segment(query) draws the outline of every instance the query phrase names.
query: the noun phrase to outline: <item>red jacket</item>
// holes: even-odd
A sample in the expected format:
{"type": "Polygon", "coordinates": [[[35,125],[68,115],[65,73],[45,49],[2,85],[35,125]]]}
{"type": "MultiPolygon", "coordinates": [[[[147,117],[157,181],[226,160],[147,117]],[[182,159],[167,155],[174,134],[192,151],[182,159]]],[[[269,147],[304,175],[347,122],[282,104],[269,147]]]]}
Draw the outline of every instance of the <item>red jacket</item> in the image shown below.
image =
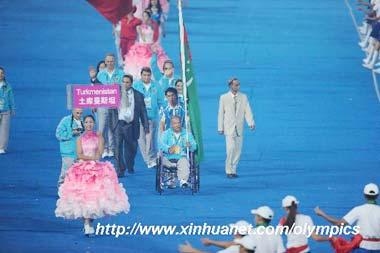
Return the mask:
{"type": "Polygon", "coordinates": [[[134,17],[130,20],[129,21],[127,17],[123,17],[121,20],[121,27],[120,38],[129,39],[136,39],[137,37],[137,33],[136,28],[139,24],[140,26],[142,22],[139,18],[134,17]]]}

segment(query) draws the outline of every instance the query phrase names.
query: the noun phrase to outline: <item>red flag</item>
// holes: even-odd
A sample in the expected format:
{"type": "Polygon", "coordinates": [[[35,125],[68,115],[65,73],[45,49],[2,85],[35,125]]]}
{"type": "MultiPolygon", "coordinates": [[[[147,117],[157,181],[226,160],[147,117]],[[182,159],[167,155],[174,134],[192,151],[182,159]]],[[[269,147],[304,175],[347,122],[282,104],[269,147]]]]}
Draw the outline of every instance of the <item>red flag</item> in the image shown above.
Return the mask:
{"type": "Polygon", "coordinates": [[[116,24],[120,19],[133,10],[132,4],[132,0],[87,0],[93,7],[97,9],[98,12],[102,15],[108,20],[114,24],[116,24]]]}

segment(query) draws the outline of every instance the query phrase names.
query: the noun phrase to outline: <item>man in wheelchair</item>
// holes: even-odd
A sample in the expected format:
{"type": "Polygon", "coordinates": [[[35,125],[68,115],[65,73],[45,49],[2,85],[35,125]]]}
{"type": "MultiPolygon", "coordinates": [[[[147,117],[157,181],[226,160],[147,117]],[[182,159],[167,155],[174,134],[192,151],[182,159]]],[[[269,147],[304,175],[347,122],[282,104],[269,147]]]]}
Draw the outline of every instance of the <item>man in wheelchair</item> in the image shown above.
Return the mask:
{"type": "Polygon", "coordinates": [[[173,167],[177,167],[177,176],[180,183],[180,186],[184,188],[188,187],[188,182],[190,170],[190,163],[187,154],[187,147],[192,152],[196,150],[196,143],[192,134],[186,132],[186,130],[182,128],[181,123],[181,118],[178,116],[172,116],[171,119],[171,128],[170,128],[162,133],[159,148],[163,154],[162,161],[162,165],[169,168],[173,167]]]}

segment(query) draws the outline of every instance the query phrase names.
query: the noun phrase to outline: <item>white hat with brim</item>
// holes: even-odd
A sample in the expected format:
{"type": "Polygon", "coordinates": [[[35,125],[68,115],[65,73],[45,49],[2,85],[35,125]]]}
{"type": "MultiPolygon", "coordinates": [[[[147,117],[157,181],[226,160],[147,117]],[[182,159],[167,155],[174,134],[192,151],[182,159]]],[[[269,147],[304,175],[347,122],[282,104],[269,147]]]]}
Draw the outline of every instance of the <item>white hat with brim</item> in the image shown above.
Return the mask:
{"type": "Polygon", "coordinates": [[[261,216],[263,218],[268,220],[272,220],[274,216],[274,212],[273,211],[270,207],[266,206],[262,206],[256,209],[252,209],[251,212],[252,214],[261,216]]]}

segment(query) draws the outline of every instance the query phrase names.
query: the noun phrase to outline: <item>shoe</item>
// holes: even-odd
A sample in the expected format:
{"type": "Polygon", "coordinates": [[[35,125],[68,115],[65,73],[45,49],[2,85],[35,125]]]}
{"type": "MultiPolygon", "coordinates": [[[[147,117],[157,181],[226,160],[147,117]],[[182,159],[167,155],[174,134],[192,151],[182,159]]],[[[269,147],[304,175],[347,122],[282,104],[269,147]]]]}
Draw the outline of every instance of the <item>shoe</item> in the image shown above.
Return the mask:
{"type": "Polygon", "coordinates": [[[380,74],[380,68],[376,68],[378,69],[375,69],[372,71],[378,74],[380,74]]]}
{"type": "Polygon", "coordinates": [[[361,48],[365,48],[367,43],[366,44],[363,40],[363,42],[360,42],[358,43],[361,48]]]}
{"type": "Polygon", "coordinates": [[[3,149],[0,149],[0,154],[5,154],[7,152],[3,149]]]}
{"type": "Polygon", "coordinates": [[[232,178],[238,178],[238,175],[235,173],[230,175],[232,175],[232,178]]]}
{"type": "Polygon", "coordinates": [[[169,181],[167,185],[168,188],[171,189],[175,189],[176,188],[176,184],[174,180],[173,179],[169,181]]]}
{"type": "Polygon", "coordinates": [[[124,172],[120,172],[119,174],[118,172],[118,178],[124,178],[125,177],[125,173],[124,172]]]}
{"type": "Polygon", "coordinates": [[[369,69],[373,69],[374,66],[373,65],[364,63],[363,65],[362,63],[362,66],[369,69]]]}
{"type": "Polygon", "coordinates": [[[227,176],[227,178],[233,178],[232,174],[226,174],[227,176]]]}
{"type": "Polygon", "coordinates": [[[150,162],[149,164],[148,162],[148,167],[149,169],[153,168],[157,166],[156,162],[150,162]]]}
{"type": "Polygon", "coordinates": [[[91,225],[87,223],[88,224],[84,224],[84,234],[87,236],[93,235],[95,232],[95,230],[91,225]]]}
{"type": "Polygon", "coordinates": [[[108,153],[108,157],[113,157],[114,156],[114,152],[111,150],[109,150],[108,153]]]}
{"type": "Polygon", "coordinates": [[[105,149],[102,155],[102,158],[106,158],[108,155],[108,151],[105,149]]]}
{"type": "Polygon", "coordinates": [[[128,169],[128,173],[130,174],[134,174],[135,170],[134,172],[134,169],[128,169]]]}
{"type": "Polygon", "coordinates": [[[181,180],[180,183],[181,188],[187,188],[189,185],[187,181],[183,180],[181,180]]]}

